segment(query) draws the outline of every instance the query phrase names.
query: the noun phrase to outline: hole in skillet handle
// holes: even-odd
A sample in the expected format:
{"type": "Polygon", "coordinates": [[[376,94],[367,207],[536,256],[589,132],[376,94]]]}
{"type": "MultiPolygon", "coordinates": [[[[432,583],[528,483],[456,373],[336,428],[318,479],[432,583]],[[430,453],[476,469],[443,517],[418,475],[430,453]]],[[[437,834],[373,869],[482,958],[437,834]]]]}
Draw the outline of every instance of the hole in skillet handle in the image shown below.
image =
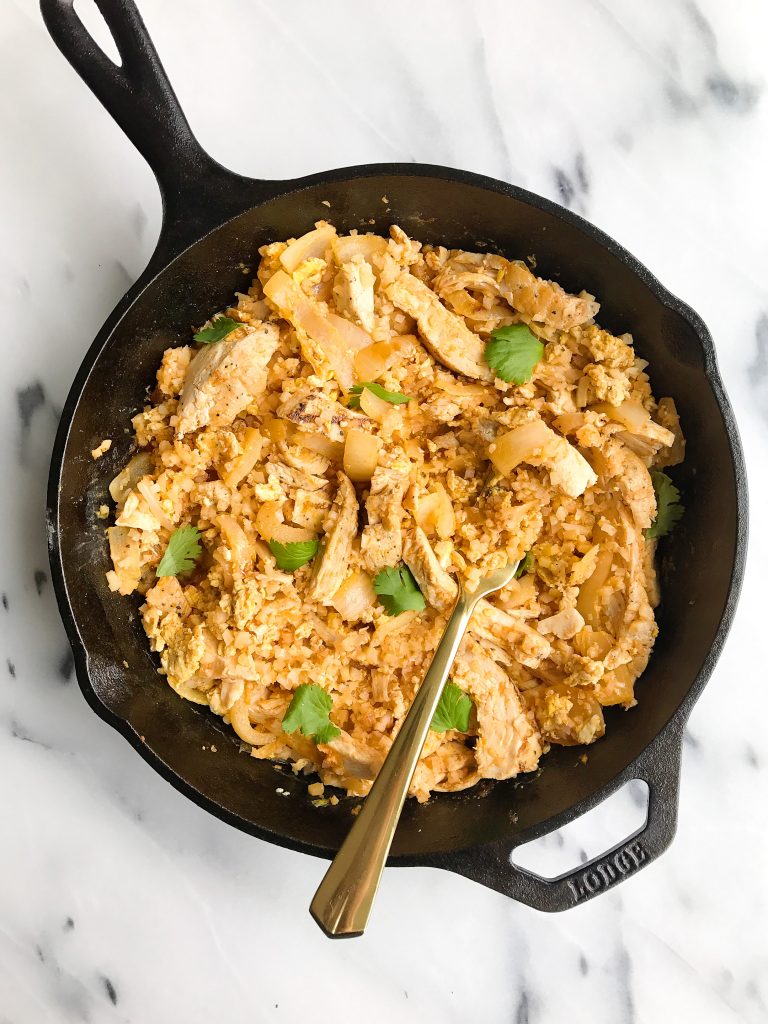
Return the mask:
{"type": "Polygon", "coordinates": [[[649,789],[645,780],[636,779],[627,782],[598,805],[568,824],[548,834],[517,847],[511,852],[511,863],[514,868],[544,880],[549,881],[583,868],[586,863],[603,857],[605,851],[628,842],[627,837],[637,836],[646,826],[648,815],[649,789]]]}
{"type": "Polygon", "coordinates": [[[94,0],[75,0],[75,12],[85,28],[97,45],[116,67],[121,67],[123,62],[119,49],[105,18],[94,0]]]}
{"type": "MultiPolygon", "coordinates": [[[[656,859],[669,847],[676,831],[683,722],[673,720],[639,758],[614,780],[611,793],[636,780],[646,784],[648,797],[646,818],[641,827],[610,849],[570,870],[551,878],[515,863],[514,851],[576,819],[575,815],[565,815],[565,820],[558,820],[555,828],[545,826],[534,835],[526,834],[511,842],[507,840],[428,859],[427,863],[465,876],[531,907],[546,912],[559,912],[579,905],[622,882],[656,859]]],[[[589,810],[610,795],[603,793],[584,810],[589,810]]]]}

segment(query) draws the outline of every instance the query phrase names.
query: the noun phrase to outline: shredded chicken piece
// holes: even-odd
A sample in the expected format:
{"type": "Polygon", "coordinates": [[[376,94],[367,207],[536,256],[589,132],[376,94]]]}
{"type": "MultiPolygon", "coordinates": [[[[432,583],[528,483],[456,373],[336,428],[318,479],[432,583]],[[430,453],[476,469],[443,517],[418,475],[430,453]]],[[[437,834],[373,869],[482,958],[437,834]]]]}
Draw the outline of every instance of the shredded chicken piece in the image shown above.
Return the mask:
{"type": "Polygon", "coordinates": [[[348,262],[342,264],[335,278],[333,293],[337,306],[347,318],[358,324],[370,333],[374,328],[374,286],[375,276],[369,263],[362,256],[356,255],[348,262]]]}
{"type": "Polygon", "coordinates": [[[278,344],[279,330],[275,324],[266,323],[256,327],[243,327],[236,330],[233,335],[213,344],[205,345],[190,362],[186,371],[179,404],[176,430],[178,438],[206,426],[226,426],[264,391],[267,381],[267,366],[278,344]]]}
{"type": "Polygon", "coordinates": [[[649,528],[656,516],[656,499],[651,477],[641,458],[618,441],[608,440],[602,449],[594,452],[594,461],[606,481],[614,481],[618,491],[630,509],[637,527],[643,529],[649,528]]]}
{"type": "Polygon", "coordinates": [[[468,630],[470,634],[489,639],[498,643],[523,665],[534,668],[538,667],[551,653],[551,646],[548,640],[523,620],[515,617],[494,605],[486,599],[481,599],[476,605],[468,630]]]}
{"type": "Polygon", "coordinates": [[[571,640],[584,627],[585,621],[579,612],[573,607],[563,609],[554,615],[540,620],[538,626],[539,631],[544,634],[553,634],[560,639],[571,640]]]}
{"type": "Polygon", "coordinates": [[[452,676],[457,685],[469,692],[475,700],[478,736],[474,753],[480,776],[497,779],[511,778],[522,772],[532,771],[537,767],[542,750],[535,719],[525,704],[513,679],[471,639],[469,643],[465,642],[455,662],[452,676]]]}
{"type": "Polygon", "coordinates": [[[513,308],[518,310],[533,321],[546,323],[561,330],[567,330],[585,323],[593,318],[599,310],[599,304],[592,299],[570,295],[557,283],[538,278],[522,263],[510,261],[500,276],[499,289],[501,294],[513,308]]]}
{"type": "Polygon", "coordinates": [[[313,574],[307,593],[310,599],[323,603],[329,602],[340,586],[348,572],[352,542],[357,530],[358,502],[353,484],[344,473],[338,472],[338,490],[326,524],[326,533],[322,553],[317,556],[313,574]]]}
{"type": "Polygon", "coordinates": [[[427,603],[439,611],[448,610],[456,599],[458,591],[455,580],[442,568],[423,530],[417,526],[412,526],[406,531],[403,547],[403,559],[415,578],[427,603]]]}
{"type": "Polygon", "coordinates": [[[674,400],[668,396],[659,400],[656,414],[660,425],[671,433],[674,439],[671,445],[665,449],[660,450],[653,461],[657,468],[671,467],[679,464],[685,459],[685,440],[681,429],[679,416],[674,400]]]}
{"type": "Polygon", "coordinates": [[[363,530],[361,538],[361,555],[364,567],[374,575],[386,566],[396,566],[402,558],[402,527],[403,511],[402,500],[408,486],[410,466],[407,460],[398,460],[393,465],[377,467],[371,480],[370,494],[366,501],[368,524],[363,530]]]}
{"type": "Polygon", "coordinates": [[[493,379],[493,374],[484,359],[484,347],[480,338],[466,326],[461,318],[444,307],[435,293],[425,284],[410,274],[403,274],[387,288],[386,294],[395,305],[416,319],[422,339],[432,355],[447,367],[470,378],[489,381],[493,379]]]}
{"type": "Polygon", "coordinates": [[[371,420],[366,416],[349,409],[330,398],[324,392],[317,390],[300,390],[277,406],[277,415],[306,429],[320,434],[335,442],[343,442],[345,438],[345,430],[352,426],[364,428],[371,426],[371,420]]]}

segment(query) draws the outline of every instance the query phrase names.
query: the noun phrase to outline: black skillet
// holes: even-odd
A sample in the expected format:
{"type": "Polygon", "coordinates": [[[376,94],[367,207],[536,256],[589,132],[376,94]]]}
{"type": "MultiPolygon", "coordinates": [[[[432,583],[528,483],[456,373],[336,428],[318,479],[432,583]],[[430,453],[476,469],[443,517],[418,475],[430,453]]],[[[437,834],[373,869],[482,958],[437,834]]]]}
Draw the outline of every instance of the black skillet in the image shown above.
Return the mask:
{"type": "Polygon", "coordinates": [[[576,748],[557,748],[546,756],[539,774],[433,799],[424,806],[410,800],[397,832],[391,864],[430,865],[458,872],[543,911],[562,910],[595,895],[660,855],[672,841],[676,825],[682,734],[687,716],[714,668],[733,616],[744,568],[747,528],[747,487],[736,425],[716,367],[713,343],[704,323],[611,238],[571,212],[509,184],[468,172],[420,164],[382,164],[353,167],[288,181],[251,180],[226,171],[202,150],[192,134],[132,0],[96,0],[121,52],[122,66],[115,66],[94,43],[73,11],[73,0],[41,0],[43,18],[56,44],[149,162],[162,191],[164,218],[159,241],[148,267],[109,317],[87,354],[67,398],[53,454],[48,497],[50,557],[58,601],[74,652],[79,684],[93,710],[121,733],[160,774],[207,811],[257,837],[322,857],[333,856],[349,824],[349,801],[321,809],[311,806],[304,782],[244,754],[218,718],[178,698],[158,676],[137,616],[137,603],[110,594],[103,575],[109,567],[103,524],[95,515],[109,481],[129,455],[128,420],[142,406],[164,348],[189,340],[190,329],[227,303],[244,282],[243,265],[253,268],[260,244],[301,234],[320,218],[329,217],[341,232],[357,227],[385,233],[393,221],[424,242],[474,249],[480,244],[509,255],[536,254],[539,272],[577,291],[584,287],[602,300],[601,323],[616,333],[632,331],[640,354],[650,362],[655,393],[675,396],[688,440],[687,461],[675,472],[688,508],[683,522],[661,549],[663,600],[658,612],[660,634],[649,666],[638,686],[639,705],[631,711],[608,710],[606,736],[593,746],[584,765],[576,748]],[[510,863],[514,848],[570,822],[630,779],[645,779],[650,792],[647,822],[636,834],[599,858],[551,881],[523,871],[510,863]],[[95,463],[89,452],[105,437],[116,439],[109,454],[95,463]]]}

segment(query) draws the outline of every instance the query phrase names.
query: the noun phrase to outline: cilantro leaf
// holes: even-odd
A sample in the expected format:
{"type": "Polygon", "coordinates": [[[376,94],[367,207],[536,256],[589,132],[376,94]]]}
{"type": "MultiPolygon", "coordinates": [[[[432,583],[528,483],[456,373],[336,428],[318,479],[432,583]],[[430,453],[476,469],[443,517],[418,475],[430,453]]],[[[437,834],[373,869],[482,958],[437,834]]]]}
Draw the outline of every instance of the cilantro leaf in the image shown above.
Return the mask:
{"type": "Polygon", "coordinates": [[[351,396],[348,403],[349,408],[358,408],[360,405],[360,396],[364,388],[368,390],[376,396],[394,405],[404,404],[410,402],[412,398],[399,392],[392,392],[385,389],[377,383],[373,382],[364,382],[351,388],[351,396]]]}
{"type": "Polygon", "coordinates": [[[449,681],[445,685],[431,724],[432,730],[440,734],[452,729],[466,733],[469,727],[469,718],[473,703],[470,697],[455,684],[449,681]]]}
{"type": "Polygon", "coordinates": [[[176,529],[171,535],[166,549],[156,570],[156,577],[176,576],[193,568],[201,552],[200,537],[200,531],[194,526],[188,525],[176,529]]]}
{"type": "Polygon", "coordinates": [[[210,326],[204,328],[194,334],[193,339],[197,342],[207,344],[218,342],[238,328],[242,326],[241,322],[222,315],[212,320],[210,326]]]}
{"type": "Polygon", "coordinates": [[[657,515],[651,526],[645,530],[645,537],[649,539],[658,538],[669,534],[682,517],[684,508],[680,501],[680,492],[669,477],[664,472],[657,470],[652,470],[650,474],[656,496],[657,506],[657,515]]]}
{"type": "Polygon", "coordinates": [[[529,550],[524,556],[520,562],[514,575],[514,579],[520,579],[523,575],[531,570],[533,566],[533,561],[532,552],[529,550]]]}
{"type": "Polygon", "coordinates": [[[407,610],[423,611],[425,607],[425,600],[413,576],[407,566],[403,565],[397,567],[388,567],[381,570],[375,577],[373,583],[374,590],[379,597],[386,613],[391,616],[396,616],[407,610]]]}
{"type": "Polygon", "coordinates": [[[544,353],[544,346],[524,324],[513,324],[494,329],[485,349],[485,358],[488,365],[499,378],[507,382],[522,384],[530,380],[536,365],[542,358],[544,353]]]}
{"type": "Polygon", "coordinates": [[[282,720],[282,729],[290,734],[299,728],[303,735],[313,737],[317,743],[326,743],[340,734],[341,730],[331,722],[329,716],[332,706],[332,698],[321,686],[314,684],[302,684],[295,691],[287,711],[282,720]]]}
{"type": "Polygon", "coordinates": [[[309,562],[316,555],[318,548],[317,539],[308,541],[292,542],[284,544],[274,540],[269,541],[269,547],[276,560],[277,567],[283,571],[292,572],[309,562]]]}

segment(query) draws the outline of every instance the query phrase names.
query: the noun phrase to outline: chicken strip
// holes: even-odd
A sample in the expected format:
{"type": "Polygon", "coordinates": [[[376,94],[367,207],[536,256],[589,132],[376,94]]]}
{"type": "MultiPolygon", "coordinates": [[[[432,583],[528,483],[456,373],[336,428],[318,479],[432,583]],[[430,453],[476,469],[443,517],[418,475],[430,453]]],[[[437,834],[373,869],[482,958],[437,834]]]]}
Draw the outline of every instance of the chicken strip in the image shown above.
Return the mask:
{"type": "Polygon", "coordinates": [[[643,529],[650,527],[656,516],[656,498],[651,477],[642,459],[619,441],[609,440],[604,445],[602,450],[593,449],[594,462],[605,482],[615,480],[615,487],[628,507],[638,528],[643,529]]]}
{"type": "Polygon", "coordinates": [[[494,376],[484,359],[484,346],[480,338],[467,327],[463,319],[443,306],[436,294],[422,281],[408,273],[404,273],[388,286],[386,294],[393,304],[416,319],[423,342],[432,355],[448,368],[469,378],[493,381],[494,376]]]}
{"type": "Polygon", "coordinates": [[[542,753],[540,737],[533,715],[527,708],[512,678],[471,639],[464,643],[456,659],[452,673],[453,681],[472,696],[476,707],[478,735],[475,756],[480,777],[505,779],[536,769],[542,753]]]}
{"type": "Polygon", "coordinates": [[[482,598],[476,605],[468,629],[469,633],[497,643],[517,661],[530,668],[535,668],[551,654],[551,645],[547,639],[521,619],[518,619],[482,598]]]}
{"type": "Polygon", "coordinates": [[[509,262],[499,280],[499,292],[508,304],[535,322],[542,322],[561,330],[569,330],[592,319],[599,311],[599,304],[591,298],[584,298],[569,294],[557,283],[538,278],[523,263],[509,262]]]}
{"type": "Polygon", "coordinates": [[[370,264],[360,255],[353,257],[349,262],[343,263],[335,278],[333,292],[337,307],[347,318],[356,323],[369,333],[374,328],[374,286],[375,276],[370,264]]]}
{"type": "Polygon", "coordinates": [[[255,327],[242,327],[235,332],[236,336],[203,346],[191,361],[187,369],[179,403],[176,429],[178,438],[203,427],[228,425],[265,390],[267,379],[267,366],[278,345],[279,331],[275,324],[265,323],[255,327]]]}
{"type": "Polygon", "coordinates": [[[419,526],[414,526],[406,533],[402,555],[403,559],[415,578],[424,597],[428,604],[440,611],[448,610],[456,600],[458,590],[456,582],[440,565],[423,530],[419,526]]]}
{"type": "Polygon", "coordinates": [[[282,402],[276,412],[277,416],[290,421],[313,432],[319,433],[331,440],[340,443],[345,440],[345,430],[352,426],[365,428],[371,425],[371,420],[366,416],[348,408],[328,397],[324,392],[317,390],[301,390],[282,402]]]}
{"type": "Polygon", "coordinates": [[[320,744],[320,750],[324,755],[323,770],[329,778],[370,780],[374,779],[383,761],[381,753],[372,749],[342,730],[336,737],[325,744],[320,744]]]}
{"type": "Polygon", "coordinates": [[[361,553],[364,566],[373,576],[386,566],[395,566],[400,562],[402,554],[402,523],[403,513],[402,500],[409,483],[410,464],[406,461],[399,461],[389,467],[381,466],[377,467],[371,480],[370,494],[366,501],[368,524],[363,530],[361,540],[361,553]]]}
{"type": "Polygon", "coordinates": [[[358,502],[353,484],[343,472],[338,473],[339,488],[325,524],[326,535],[322,550],[315,560],[315,566],[307,594],[308,598],[323,603],[328,603],[341,585],[349,569],[351,546],[357,530],[358,518],[358,502]]]}

